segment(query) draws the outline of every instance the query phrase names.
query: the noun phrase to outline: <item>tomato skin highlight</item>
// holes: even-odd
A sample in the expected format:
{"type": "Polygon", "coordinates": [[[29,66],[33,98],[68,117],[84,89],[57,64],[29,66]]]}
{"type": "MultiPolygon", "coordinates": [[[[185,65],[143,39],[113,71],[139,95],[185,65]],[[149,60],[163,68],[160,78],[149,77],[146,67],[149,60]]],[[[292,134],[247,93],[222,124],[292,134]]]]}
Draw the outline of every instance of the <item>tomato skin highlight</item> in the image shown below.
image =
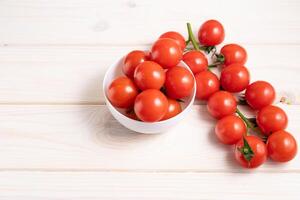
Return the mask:
{"type": "Polygon", "coordinates": [[[221,23],[216,20],[209,20],[205,22],[201,25],[201,26],[198,33],[198,37],[200,44],[204,45],[205,46],[214,46],[219,44],[223,42],[225,36],[225,32],[223,27],[221,23]]]}
{"type": "Polygon", "coordinates": [[[256,136],[245,136],[245,140],[246,139],[254,154],[254,155],[250,161],[247,161],[244,156],[240,151],[239,149],[241,149],[244,145],[243,139],[242,139],[236,144],[235,151],[235,157],[238,163],[242,166],[246,168],[255,168],[261,165],[266,161],[267,157],[267,148],[265,144],[261,139],[256,136]]]}
{"type": "Polygon", "coordinates": [[[242,139],[243,135],[246,135],[247,131],[246,125],[245,124],[242,119],[234,115],[230,115],[222,118],[218,121],[215,127],[215,134],[221,143],[230,145],[235,144],[242,139]]]}
{"type": "Polygon", "coordinates": [[[133,106],[135,99],[138,94],[138,90],[132,80],[124,76],[120,76],[113,80],[111,84],[109,86],[107,93],[108,98],[112,105],[119,108],[129,108],[133,106]]]}
{"type": "Polygon", "coordinates": [[[250,80],[250,76],[249,72],[245,66],[238,64],[232,64],[222,70],[220,78],[221,85],[223,89],[229,92],[234,93],[240,92],[244,90],[249,84],[250,80]]]}
{"type": "Polygon", "coordinates": [[[257,110],[269,105],[272,104],[275,98],[275,91],[273,87],[270,83],[263,81],[258,81],[254,82],[248,86],[247,86],[245,94],[245,98],[247,102],[253,109],[257,110]]]}
{"type": "Polygon", "coordinates": [[[149,89],[142,92],[136,97],[134,105],[134,110],[136,114],[139,119],[145,122],[154,122],[158,121],[162,119],[166,113],[168,109],[168,100],[166,96],[161,92],[158,90],[153,89],[149,89]]]}
{"type": "Polygon", "coordinates": [[[165,72],[163,68],[158,64],[154,62],[150,61],[145,61],[137,66],[135,70],[134,77],[134,81],[138,88],[142,90],[151,89],[160,89],[163,85],[165,81],[165,72]]]}
{"type": "Polygon", "coordinates": [[[162,119],[161,118],[161,122],[162,120],[166,120],[171,118],[179,114],[182,110],[181,106],[179,102],[173,99],[169,98],[168,99],[168,109],[166,113],[162,119]]]}
{"type": "Polygon", "coordinates": [[[237,44],[227,44],[221,48],[220,52],[224,57],[225,58],[224,65],[225,67],[232,64],[239,64],[243,65],[246,63],[247,59],[247,53],[245,49],[241,46],[237,44]]]}
{"type": "Polygon", "coordinates": [[[235,113],[237,108],[237,103],[235,98],[231,93],[224,91],[219,91],[210,96],[209,100],[208,98],[207,108],[209,112],[214,118],[219,119],[220,119],[228,115],[231,115],[235,113]]]}
{"type": "Polygon", "coordinates": [[[188,96],[191,95],[194,85],[194,78],[191,72],[187,69],[183,67],[177,66],[170,68],[166,73],[166,78],[165,85],[167,96],[174,99],[180,99],[188,96]]]}
{"type": "Polygon", "coordinates": [[[147,60],[148,60],[148,55],[143,51],[138,50],[134,50],[127,54],[127,55],[124,60],[124,63],[122,67],[123,73],[130,78],[133,79],[135,68],[141,63],[147,60]]]}
{"type": "Polygon", "coordinates": [[[200,100],[207,100],[211,95],[220,90],[220,82],[217,76],[213,73],[209,71],[204,71],[195,75],[195,79],[197,87],[196,88],[196,98],[200,100]]]}
{"type": "Polygon", "coordinates": [[[184,54],[182,59],[189,67],[193,73],[194,74],[196,74],[203,71],[207,70],[208,66],[208,61],[205,55],[201,52],[196,50],[192,50],[184,54]]]}
{"type": "Polygon", "coordinates": [[[297,143],[295,139],[289,132],[282,130],[275,132],[268,137],[267,143],[268,153],[271,159],[278,162],[287,162],[291,160],[296,156],[297,152],[297,143]]]}
{"type": "Polygon", "coordinates": [[[151,59],[159,64],[164,68],[170,68],[175,66],[179,63],[182,58],[182,55],[183,53],[180,47],[173,39],[165,38],[160,38],[162,39],[158,39],[153,45],[151,51],[151,59]]]}
{"type": "Polygon", "coordinates": [[[285,129],[287,126],[288,122],[288,118],[285,112],[280,108],[276,106],[270,105],[263,108],[258,112],[256,121],[259,127],[264,135],[268,136],[274,132],[285,129]]]}
{"type": "Polygon", "coordinates": [[[186,46],[185,38],[179,33],[174,31],[171,31],[167,32],[161,35],[159,38],[167,38],[172,39],[180,46],[182,51],[184,51],[184,50],[186,46]]]}

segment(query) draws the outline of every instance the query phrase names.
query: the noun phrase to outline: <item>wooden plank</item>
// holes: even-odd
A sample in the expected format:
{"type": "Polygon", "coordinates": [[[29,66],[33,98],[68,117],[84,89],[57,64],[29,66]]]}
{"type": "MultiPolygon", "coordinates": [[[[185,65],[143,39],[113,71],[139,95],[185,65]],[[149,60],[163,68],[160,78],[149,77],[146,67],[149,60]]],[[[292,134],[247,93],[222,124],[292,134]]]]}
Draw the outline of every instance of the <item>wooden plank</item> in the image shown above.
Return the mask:
{"type": "Polygon", "coordinates": [[[274,44],[283,43],[300,43],[299,33],[300,29],[300,16],[298,13],[300,6],[299,1],[293,0],[286,0],[246,1],[230,0],[225,2],[216,0],[204,1],[194,0],[187,3],[172,0],[164,1],[155,0],[150,2],[146,1],[137,1],[133,0],[125,1],[121,0],[115,1],[104,0],[104,1],[85,0],[67,1],[56,0],[47,2],[31,0],[23,1],[14,0],[1,2],[0,13],[0,22],[1,26],[0,35],[0,44],[4,45],[11,44],[22,44],[26,45],[35,44],[44,44],[48,45],[59,44],[88,44],[92,45],[133,44],[150,43],[162,33],[169,30],[176,30],[186,35],[186,22],[192,22],[196,31],[202,22],[208,19],[213,18],[219,19],[224,25],[226,29],[226,41],[231,42],[236,41],[244,43],[270,43],[274,44]]]}
{"type": "MultiPolygon", "coordinates": [[[[82,170],[153,171],[163,171],[230,172],[240,172],[245,171],[235,164],[232,148],[217,143],[213,130],[215,122],[208,114],[204,105],[195,106],[187,118],[164,134],[148,135],[132,132],[120,125],[111,115],[105,106],[40,106],[36,105],[26,106],[22,105],[2,106],[0,108],[0,158],[0,169],[19,170],[82,170]]],[[[300,106],[282,106],[286,111],[289,117],[289,125],[288,129],[300,142],[300,135],[298,131],[300,127],[300,106]]],[[[275,172],[299,171],[300,162],[299,157],[287,164],[278,164],[270,161],[256,171],[275,172]]]]}
{"type": "MultiPolygon", "coordinates": [[[[102,104],[104,101],[102,87],[102,80],[106,70],[117,59],[134,49],[146,49],[150,47],[146,46],[126,46],[96,47],[24,47],[12,47],[9,46],[0,48],[0,64],[1,68],[0,79],[0,104],[13,103],[34,103],[43,104],[47,103],[64,104],[76,104],[80,103],[87,104],[102,104]]],[[[300,45],[247,45],[245,46],[249,53],[249,60],[247,64],[251,73],[251,80],[266,80],[272,83],[278,91],[278,99],[282,96],[288,97],[294,105],[300,103],[300,93],[298,88],[299,82],[298,74],[300,73],[299,62],[297,59],[300,49],[300,45]],[[286,51],[278,50],[280,49],[286,49],[286,51]]]]}
{"type": "Polygon", "coordinates": [[[280,200],[284,199],[295,200],[299,199],[300,173],[266,173],[262,175],[261,173],[153,173],[128,173],[94,172],[0,172],[0,199],[8,199],[21,200],[25,199],[38,200],[36,199],[57,200],[59,199],[82,200],[107,199],[112,200],[122,199],[129,200],[151,199],[170,200],[195,200],[203,199],[207,200],[222,199],[227,199],[236,200],[243,199],[280,200]],[[288,186],[282,186],[283,183],[288,184],[288,186]]]}

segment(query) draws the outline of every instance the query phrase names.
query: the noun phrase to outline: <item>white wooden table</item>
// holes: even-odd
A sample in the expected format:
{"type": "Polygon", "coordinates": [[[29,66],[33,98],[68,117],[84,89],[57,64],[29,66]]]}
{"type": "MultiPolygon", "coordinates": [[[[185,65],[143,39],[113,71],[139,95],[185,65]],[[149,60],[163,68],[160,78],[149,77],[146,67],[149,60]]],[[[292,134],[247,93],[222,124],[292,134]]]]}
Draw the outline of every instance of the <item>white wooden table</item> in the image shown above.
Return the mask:
{"type": "Polygon", "coordinates": [[[237,1],[198,0],[192,1],[102,0],[23,0],[0,0],[0,182],[0,199],[22,200],[27,199],[86,199],[165,199],[300,199],[300,156],[288,164],[279,165],[269,161],[261,168],[251,171],[242,169],[236,165],[232,155],[232,149],[218,144],[213,133],[214,121],[208,115],[204,105],[194,105],[192,113],[174,129],[159,135],[144,135],[131,132],[114,120],[104,104],[102,93],[102,78],[107,68],[119,57],[134,49],[145,49],[162,33],[169,30],[176,30],[186,34],[185,26],[186,22],[191,22],[195,30],[206,20],[212,18],[218,19],[224,24],[226,31],[226,43],[235,42],[244,45],[250,55],[247,64],[251,72],[252,80],[264,79],[272,83],[278,91],[278,98],[285,96],[291,101],[291,105],[281,105],[289,115],[288,130],[293,133],[300,143],[300,81],[299,77],[300,69],[300,2],[296,0],[261,0],[237,1]]]}

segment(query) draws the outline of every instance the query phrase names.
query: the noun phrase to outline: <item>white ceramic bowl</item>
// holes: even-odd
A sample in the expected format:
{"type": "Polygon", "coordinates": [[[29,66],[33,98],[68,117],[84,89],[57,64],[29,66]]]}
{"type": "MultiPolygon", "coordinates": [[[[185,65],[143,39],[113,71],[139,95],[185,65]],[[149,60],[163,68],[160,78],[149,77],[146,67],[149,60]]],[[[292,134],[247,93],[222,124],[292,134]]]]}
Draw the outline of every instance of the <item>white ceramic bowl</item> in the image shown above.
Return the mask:
{"type": "MultiPolygon", "coordinates": [[[[185,118],[191,109],[195,98],[196,90],[196,84],[194,79],[194,87],[192,92],[190,96],[182,100],[185,102],[181,104],[182,112],[175,116],[167,120],[156,122],[145,122],[134,120],[124,115],[125,111],[124,109],[115,108],[110,102],[107,97],[108,88],[111,82],[117,77],[123,75],[122,71],[122,67],[124,59],[124,57],[117,61],[117,62],[110,66],[105,75],[103,81],[103,90],[106,104],[114,118],[118,121],[124,126],[136,132],[145,133],[150,134],[161,133],[165,131],[174,126],[185,118]]],[[[188,67],[185,63],[181,61],[178,65],[186,68],[192,73],[188,67]]]]}

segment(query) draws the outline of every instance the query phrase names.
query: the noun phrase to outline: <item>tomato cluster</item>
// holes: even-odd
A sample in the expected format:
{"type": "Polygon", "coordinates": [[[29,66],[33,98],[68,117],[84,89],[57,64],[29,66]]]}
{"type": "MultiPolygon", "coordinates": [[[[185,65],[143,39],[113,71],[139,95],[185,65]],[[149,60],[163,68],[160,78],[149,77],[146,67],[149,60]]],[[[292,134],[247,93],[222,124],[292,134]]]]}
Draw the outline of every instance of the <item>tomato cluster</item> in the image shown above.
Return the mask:
{"type": "Polygon", "coordinates": [[[275,161],[281,162],[285,162],[294,158],[297,152],[297,144],[295,139],[291,134],[284,130],[287,126],[288,122],[288,118],[285,112],[279,107],[272,105],[275,98],[275,91],[272,85],[265,81],[257,81],[250,84],[250,74],[248,70],[245,66],[247,59],[247,52],[243,47],[237,44],[228,44],[222,47],[218,54],[215,46],[223,42],[225,34],[224,29],[221,23],[215,20],[207,20],[200,28],[198,34],[198,42],[194,37],[189,23],[188,25],[189,39],[187,43],[191,42],[194,48],[183,56],[183,59],[194,73],[197,86],[197,93],[196,97],[200,100],[207,100],[207,108],[209,113],[218,120],[215,129],[216,136],[221,143],[229,145],[235,145],[235,157],[238,163],[247,168],[254,168],[259,166],[265,162],[268,156],[275,161]],[[244,100],[257,114],[256,118],[252,119],[246,117],[237,107],[237,94],[241,95],[244,90],[243,96],[244,100]],[[213,52],[211,56],[214,63],[209,66],[205,56],[199,51],[202,50],[207,53],[213,52]],[[220,79],[209,68],[218,66],[221,70],[220,79]]]}
{"type": "Polygon", "coordinates": [[[187,26],[189,36],[187,42],[182,35],[177,32],[172,31],[164,33],[154,43],[149,53],[136,50],[129,53],[124,60],[123,71],[125,75],[117,78],[111,83],[108,89],[108,98],[114,107],[129,109],[128,116],[135,119],[147,122],[154,122],[171,118],[180,113],[182,109],[179,100],[191,95],[195,80],[197,88],[196,93],[196,99],[207,101],[207,108],[210,115],[218,120],[215,127],[215,135],[222,144],[235,145],[235,158],[240,165],[249,168],[255,168],[264,163],[269,156],[273,161],[286,162],[294,158],[297,152],[297,143],[295,139],[289,132],[285,131],[288,123],[288,117],[282,109],[272,104],[275,98],[275,90],[271,84],[265,81],[257,81],[250,83],[250,73],[245,65],[247,61],[247,51],[239,44],[228,44],[223,46],[218,53],[216,46],[222,43],[225,37],[224,26],[216,20],[208,20],[200,26],[198,33],[198,42],[188,22],[187,26]],[[238,109],[238,96],[242,96],[245,103],[258,114],[255,118],[248,118],[238,109]],[[182,60],[187,64],[192,73],[185,68],[177,65],[182,60]],[[217,66],[221,71],[219,77],[210,69],[217,66]],[[207,56],[211,56],[213,63],[209,65],[207,56]]]}
{"type": "MultiPolygon", "coordinates": [[[[183,56],[183,51],[186,46],[184,37],[180,34],[176,32],[166,32],[159,37],[157,41],[155,41],[149,53],[145,52],[146,51],[135,50],[126,55],[122,68],[124,75],[113,80],[109,86],[107,94],[108,98],[114,107],[126,109],[127,116],[133,119],[148,122],[155,122],[169,119],[179,114],[182,110],[180,102],[183,98],[190,96],[194,87],[194,78],[192,73],[186,68],[179,66],[178,65],[183,56]]],[[[200,52],[195,52],[201,54],[205,59],[205,56],[200,52]]]]}

